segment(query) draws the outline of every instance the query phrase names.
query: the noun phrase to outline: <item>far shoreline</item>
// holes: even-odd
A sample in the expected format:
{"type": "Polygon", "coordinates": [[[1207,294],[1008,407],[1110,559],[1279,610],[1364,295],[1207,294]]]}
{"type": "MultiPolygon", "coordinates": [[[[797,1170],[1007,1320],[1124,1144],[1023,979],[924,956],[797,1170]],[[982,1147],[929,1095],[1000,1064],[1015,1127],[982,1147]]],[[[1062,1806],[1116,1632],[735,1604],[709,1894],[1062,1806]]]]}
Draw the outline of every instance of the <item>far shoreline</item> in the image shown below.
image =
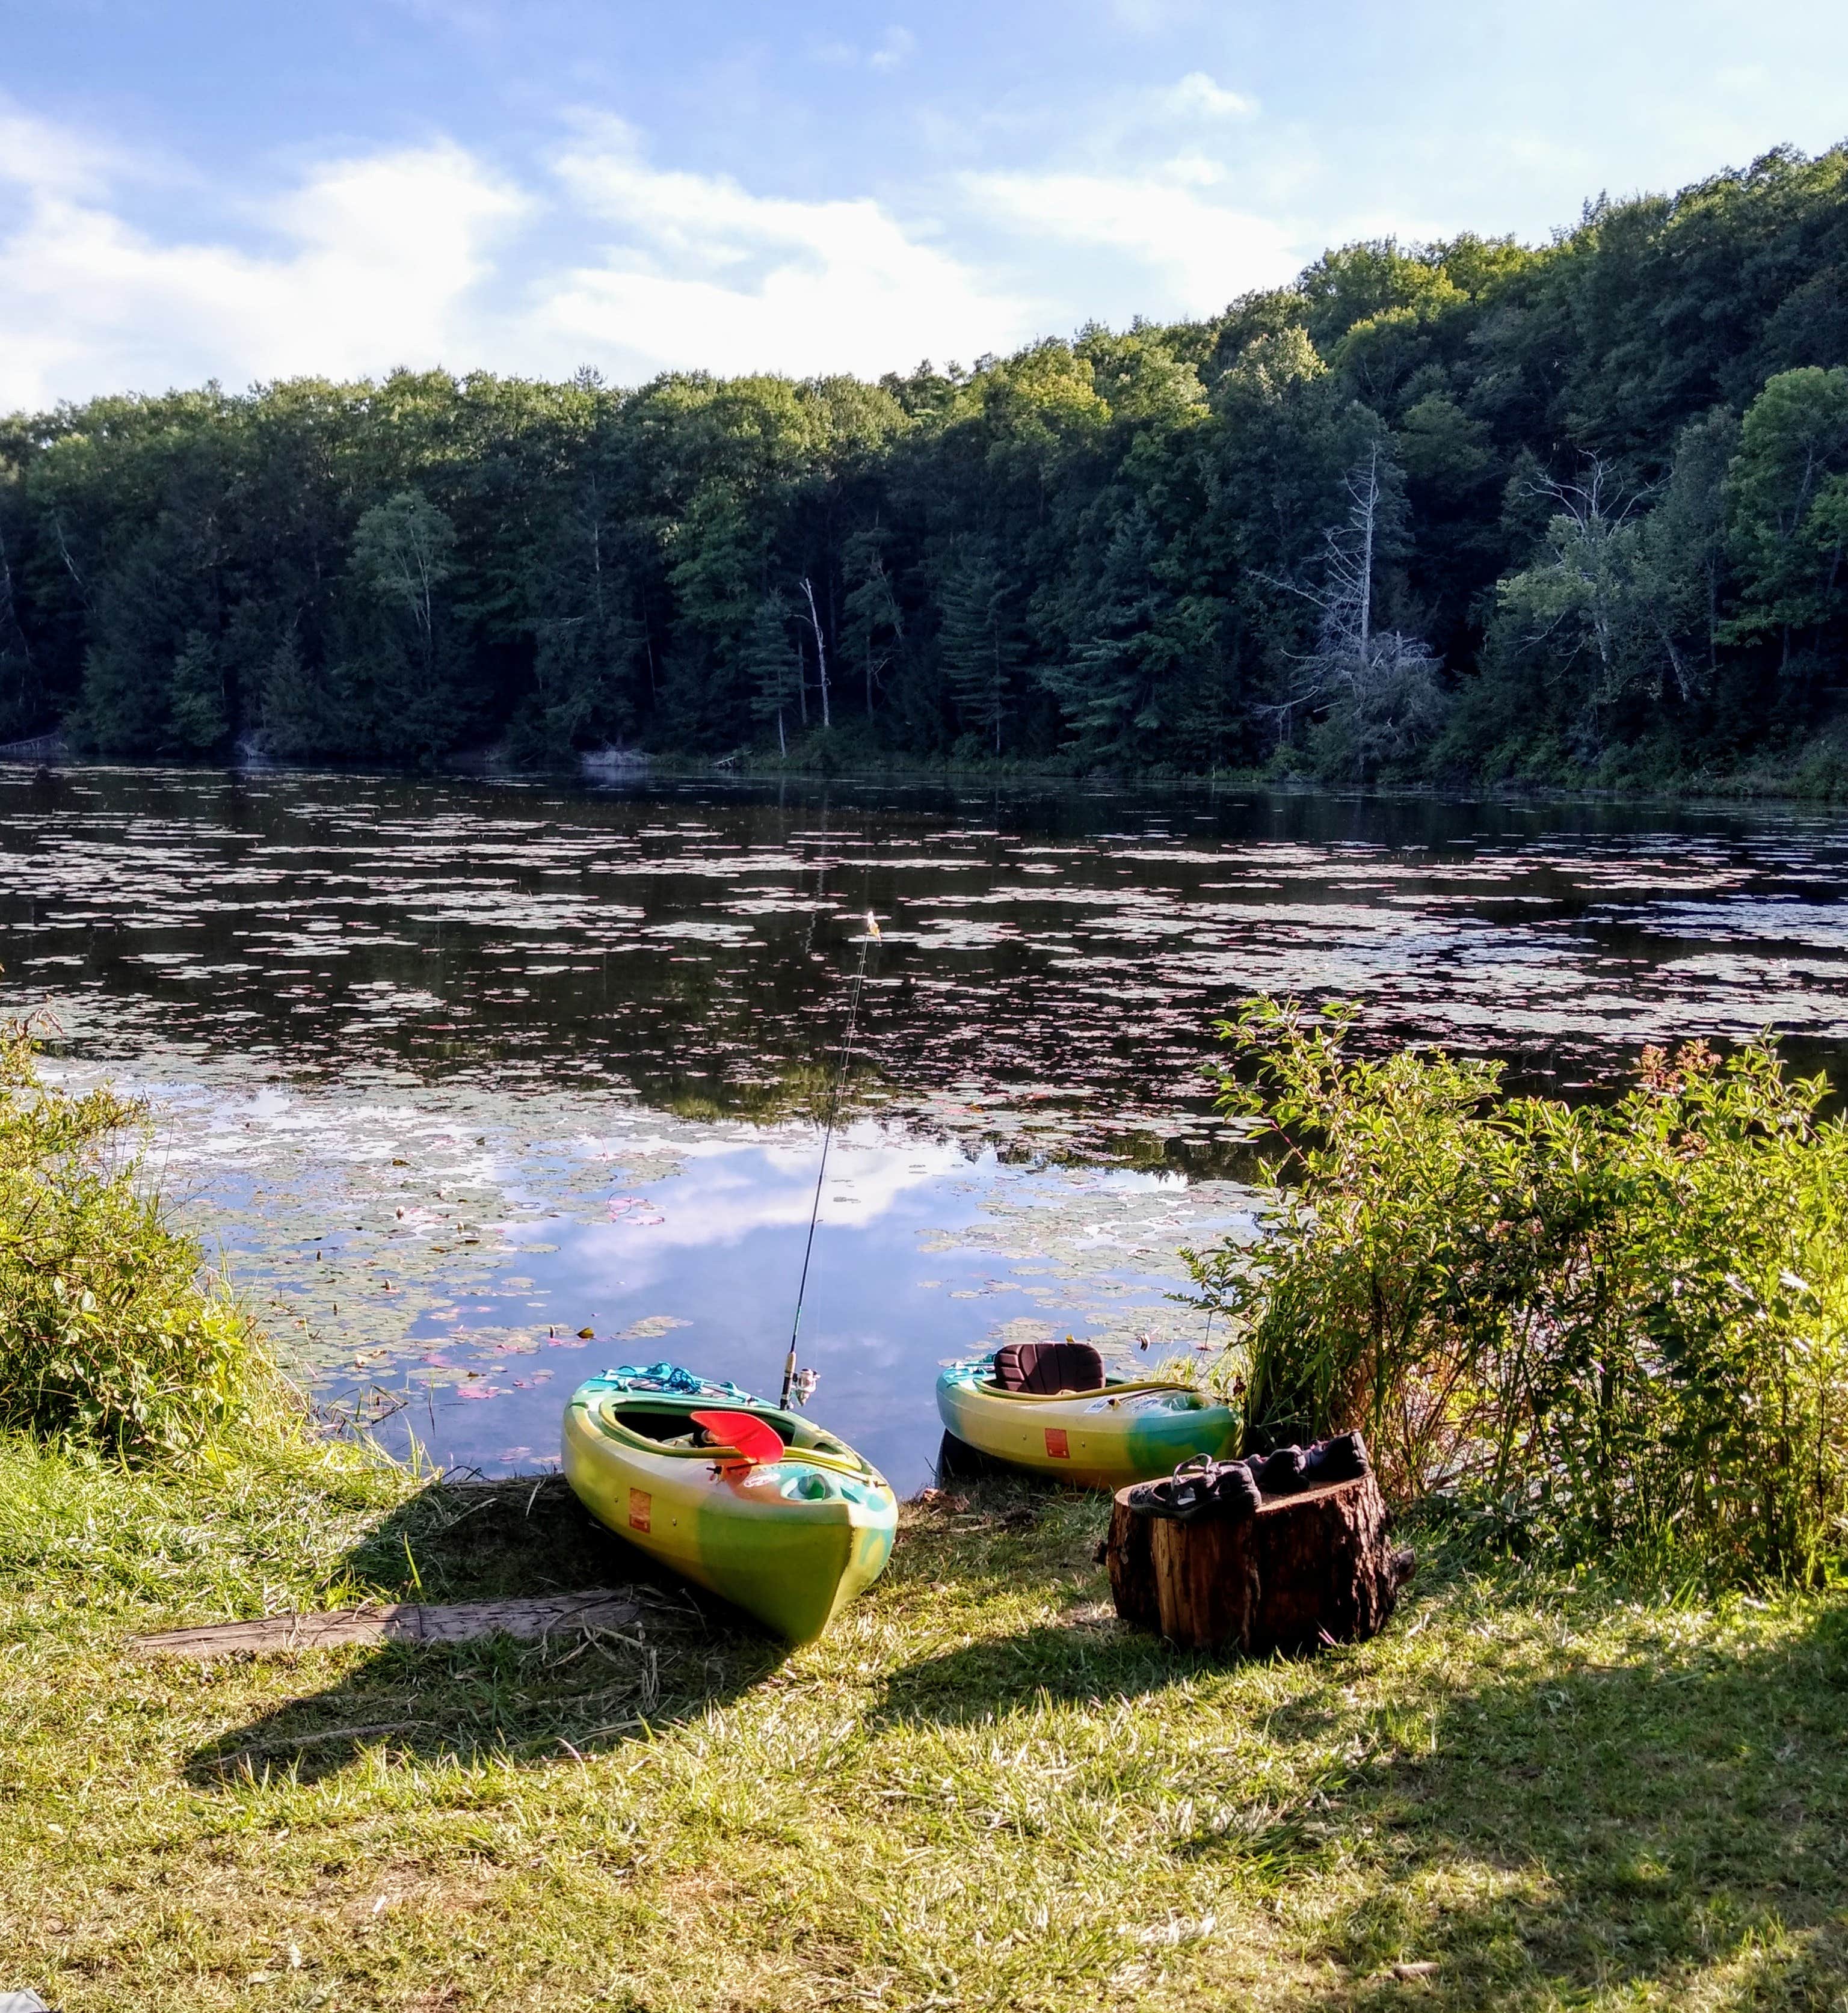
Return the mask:
{"type": "MultiPolygon", "coordinates": [[[[1285,798],[1549,807],[1578,804],[1610,807],[1740,810],[1756,806],[1848,810],[1848,764],[1806,784],[1800,774],[1773,776],[1753,767],[1629,785],[1595,781],[1405,778],[1343,781],[1262,767],[1179,772],[1166,767],[1087,767],[1055,759],[968,762],[867,758],[863,749],[847,761],[787,760],[748,750],[715,757],[643,750],[613,768],[585,753],[575,763],[514,764],[494,749],[457,752],[429,765],[287,760],[242,750],[237,760],[110,756],[63,746],[29,753],[0,747],[0,774],[96,771],[189,774],[364,776],[410,781],[473,780],[484,783],[571,785],[600,794],[645,793],[653,784],[853,785],[1024,786],[1043,792],[1241,790],[1285,798]]],[[[1833,747],[1811,751],[1811,759],[1835,757],[1833,747]]],[[[40,745],[63,735],[38,736],[40,745]]]]}

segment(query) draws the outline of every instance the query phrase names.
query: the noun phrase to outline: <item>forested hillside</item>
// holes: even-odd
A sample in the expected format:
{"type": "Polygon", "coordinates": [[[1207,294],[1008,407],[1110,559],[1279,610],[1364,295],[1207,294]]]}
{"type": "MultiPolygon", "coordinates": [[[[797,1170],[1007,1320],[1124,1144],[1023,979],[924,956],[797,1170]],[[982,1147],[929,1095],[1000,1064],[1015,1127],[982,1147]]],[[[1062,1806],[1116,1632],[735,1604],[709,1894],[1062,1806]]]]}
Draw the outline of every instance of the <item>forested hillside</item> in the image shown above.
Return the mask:
{"type": "Polygon", "coordinates": [[[1361,244],[1326,255],[1290,288],[1245,297],[1212,321],[1087,331],[1002,358],[880,380],[666,377],[637,390],[435,374],[117,398],[0,422],[0,739],[63,723],[78,745],[113,755],[213,756],[252,742],[281,757],[417,763],[492,745],[534,763],[611,742],[710,756],[747,747],[847,763],[887,756],[1195,771],[1278,764],[1328,778],[1653,779],[1803,760],[1848,720],[1848,146],[1812,160],[1785,150],[1669,197],[1597,204],[1554,243],[1361,244]]]}

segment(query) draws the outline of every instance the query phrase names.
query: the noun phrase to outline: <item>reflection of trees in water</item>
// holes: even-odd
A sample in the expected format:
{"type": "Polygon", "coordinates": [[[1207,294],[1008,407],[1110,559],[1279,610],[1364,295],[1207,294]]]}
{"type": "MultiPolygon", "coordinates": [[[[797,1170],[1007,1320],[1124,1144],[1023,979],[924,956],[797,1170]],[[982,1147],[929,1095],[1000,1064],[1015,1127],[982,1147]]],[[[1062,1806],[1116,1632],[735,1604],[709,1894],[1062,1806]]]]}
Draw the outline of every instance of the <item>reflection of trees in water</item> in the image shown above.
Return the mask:
{"type": "Polygon", "coordinates": [[[1827,909],[1778,907],[1809,924],[1803,945],[1742,936],[1721,976],[1680,956],[1691,928],[1724,928],[1727,899],[1784,900],[1839,872],[1833,838],[1693,813],[1680,821],[1617,806],[1538,808],[1206,791],[963,792],[895,786],[657,787],[647,797],[590,796],[479,782],[72,771],[0,795],[0,912],[15,931],[9,976],[96,1010],[324,1077],[370,1067],[511,1089],[611,1083],[684,1117],[819,1121],[845,1017],[861,911],[872,906],[890,924],[872,962],[846,1115],[883,1112],[1015,1155],[1080,1150],[1150,1160],[1202,1151],[1212,1019],[1253,991],[1366,996],[1383,1039],[1437,1038],[1503,1055],[1538,1089],[1591,1082],[1666,1021],[1754,1027],[1768,991],[1826,1064],[1838,1036],[1827,909]]]}

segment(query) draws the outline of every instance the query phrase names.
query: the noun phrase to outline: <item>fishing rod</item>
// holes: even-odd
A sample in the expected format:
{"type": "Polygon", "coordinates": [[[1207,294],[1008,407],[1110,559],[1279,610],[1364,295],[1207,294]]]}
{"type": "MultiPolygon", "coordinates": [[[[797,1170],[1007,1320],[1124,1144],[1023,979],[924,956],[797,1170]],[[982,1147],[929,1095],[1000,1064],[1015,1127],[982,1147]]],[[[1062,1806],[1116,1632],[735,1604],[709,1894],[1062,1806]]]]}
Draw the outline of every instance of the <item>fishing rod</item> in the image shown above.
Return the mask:
{"type": "Polygon", "coordinates": [[[828,1154],[851,1061],[858,1014],[871,945],[881,939],[875,916],[869,909],[865,916],[866,929],[851,998],[847,1031],[833,1095],[827,1115],[788,1351],[784,1368],[780,1404],[783,1410],[789,1409],[797,1382],[797,1353],[800,1325],[824,1184],[828,1154]]]}

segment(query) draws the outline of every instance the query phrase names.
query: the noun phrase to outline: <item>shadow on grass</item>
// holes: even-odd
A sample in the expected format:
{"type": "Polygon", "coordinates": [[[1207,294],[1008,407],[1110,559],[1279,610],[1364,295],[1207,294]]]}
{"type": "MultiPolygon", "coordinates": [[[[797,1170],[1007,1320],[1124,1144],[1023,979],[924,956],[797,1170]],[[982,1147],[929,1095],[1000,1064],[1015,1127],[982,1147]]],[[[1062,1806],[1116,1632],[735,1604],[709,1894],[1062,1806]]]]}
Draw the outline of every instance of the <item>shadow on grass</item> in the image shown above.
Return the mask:
{"type": "Polygon", "coordinates": [[[1165,1690],[1214,1661],[1123,1630],[1115,1621],[1082,1618],[1063,1624],[1033,1627],[1001,1637],[978,1640],[904,1667],[889,1678],[868,1720],[874,1727],[928,1722],[953,1725],[983,1723],[1040,1704],[1108,1704],[1112,1700],[1165,1690]]]}
{"type": "Polygon", "coordinates": [[[1071,1602],[1065,1616],[969,1641],[905,1665],[886,1679],[869,1718],[874,1727],[929,1721],[947,1725],[980,1723],[1044,1702],[1083,1704],[1161,1692],[1204,1670],[1223,1668],[1231,1659],[1186,1651],[1119,1623],[1110,1608],[1098,1565],[1110,1508],[1107,1494],[1066,1486],[1055,1479],[999,1469],[928,1491],[912,1503],[894,1576],[899,1585],[947,1582],[963,1600],[997,1601],[1024,1589],[1071,1602]]]}
{"type": "Polygon", "coordinates": [[[560,1477],[510,1482],[435,1484],[403,1505],[356,1547],[346,1563],[353,1578],[390,1599],[441,1604],[600,1589],[621,1590],[636,1602],[636,1620],[614,1629],[562,1628],[539,1643],[497,1636],[469,1645],[395,1643],[357,1654],[342,1654],[339,1679],[314,1694],[292,1698],[198,1749],[188,1761],[186,1779],[202,1788],[281,1776],[306,1782],[339,1772],[374,1747],[418,1762],[506,1761],[539,1765],[657,1730],[737,1697],[775,1670],[790,1654],[722,1600],[689,1587],[589,1518],[560,1477]]]}
{"type": "MultiPolygon", "coordinates": [[[[1246,1695],[1236,1688],[1237,1660],[1187,1654],[1119,1628],[1074,1571],[1096,1519],[1054,1501],[980,1489],[959,1496],[918,1534],[917,1578],[1063,1579],[1073,1592],[1069,1617],[956,1647],[890,1675],[872,1723],[976,1728],[1048,1704],[1078,1708],[1162,1695],[1209,1672],[1235,1685],[1218,1703],[1174,1701],[1176,1712],[1261,1713],[1262,1737],[1245,1792],[1197,1797],[1198,1821],[1168,1847],[1175,1861],[1266,1887],[1308,1961],[1301,1981],[1265,2001],[1307,2013],[1363,2013],[1407,2004],[1526,2013],[1621,2004],[1848,2013],[1848,1601],[1839,1595],[1737,1629],[1603,1589],[1541,1593],[1541,1631],[1526,1622],[1535,1595],[1515,1575],[1505,1590],[1510,1634],[1485,1618],[1484,1645],[1431,1655],[1406,1637],[1435,1621],[1433,1644],[1450,1634],[1443,1611],[1474,1555],[1433,1544],[1413,1601],[1377,1645],[1292,1661],[1287,1682],[1246,1695]]],[[[1176,1793],[1194,1797],[1189,1763],[1176,1776],[1176,1793]]]]}
{"type": "Polygon", "coordinates": [[[1017,1477],[1003,1476],[969,1482],[919,1500],[907,1533],[900,1573],[914,1583],[949,1576],[962,1597],[997,1600],[1021,1588],[1062,1592],[1073,1604],[1065,1616],[969,1641],[905,1665],[886,1678],[868,1719],[873,1728],[930,1722],[945,1725],[980,1724],[1044,1703],[1083,1705],[1162,1692],[1203,1670],[1223,1667],[1227,1659],[1183,1650],[1121,1624],[1103,1600],[1096,1554],[1108,1517],[1107,1499],[1017,1477]]]}
{"type": "MultiPolygon", "coordinates": [[[[1393,1966],[1434,1965],[1419,1995],[1427,2005],[1534,2013],[1567,2004],[1699,2002],[1703,2008],[1838,2009],[1848,2002],[1848,1606],[1821,1606],[1801,1632],[1746,1647],[1678,1643],[1666,1612],[1653,1651],[1646,1640],[1614,1667],[1565,1654],[1548,1672],[1431,1697],[1426,1751],[1393,1739],[1328,1775],[1309,1835],[1366,1843],[1352,1863],[1353,1897],[1326,1926],[1320,1950],[1334,1966],[1327,1985],[1305,1988],[1295,2004],[1328,2009],[1403,2004],[1406,1979],[1393,1966]]],[[[1330,1715],[1326,1699],[1266,1722],[1280,1740],[1327,1745],[1330,1715]]],[[[1401,1736],[1416,1725],[1399,1704],[1401,1736]]]]}

